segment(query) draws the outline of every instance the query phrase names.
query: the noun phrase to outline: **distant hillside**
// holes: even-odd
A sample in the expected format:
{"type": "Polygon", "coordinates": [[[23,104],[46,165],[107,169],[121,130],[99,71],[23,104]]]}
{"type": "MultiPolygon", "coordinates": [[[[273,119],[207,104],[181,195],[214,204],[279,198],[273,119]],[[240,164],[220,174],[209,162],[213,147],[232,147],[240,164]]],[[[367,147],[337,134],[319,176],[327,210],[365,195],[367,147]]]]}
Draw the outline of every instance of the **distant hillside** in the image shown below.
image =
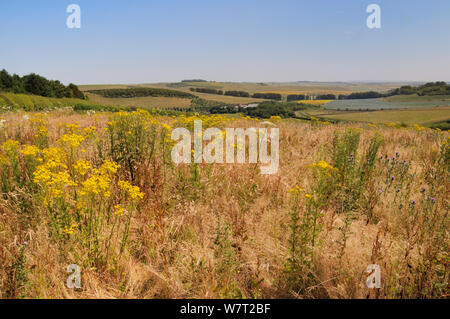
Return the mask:
{"type": "Polygon", "coordinates": [[[416,94],[420,96],[450,95],[450,86],[446,82],[440,81],[435,82],[430,82],[423,85],[418,86],[414,87],[409,85],[403,86],[399,88],[394,89],[386,93],[382,93],[374,91],[361,92],[357,92],[346,95],[339,95],[339,100],[346,99],[369,99],[387,97],[399,95],[412,95],[416,94]]]}
{"type": "Polygon", "coordinates": [[[58,108],[71,106],[72,107],[78,105],[87,105],[91,102],[81,99],[71,98],[52,98],[39,96],[35,95],[25,94],[18,94],[10,92],[0,92],[0,110],[5,111],[17,110],[34,111],[50,110],[58,108]]]}

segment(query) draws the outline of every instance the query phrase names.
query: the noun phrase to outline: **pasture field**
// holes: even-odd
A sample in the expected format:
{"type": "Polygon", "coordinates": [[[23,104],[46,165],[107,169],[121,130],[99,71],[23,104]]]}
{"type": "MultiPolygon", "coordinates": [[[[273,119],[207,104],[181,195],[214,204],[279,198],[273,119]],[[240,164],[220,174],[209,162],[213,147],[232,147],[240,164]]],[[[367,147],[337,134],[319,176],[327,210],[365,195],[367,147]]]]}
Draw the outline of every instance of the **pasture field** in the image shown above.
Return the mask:
{"type": "Polygon", "coordinates": [[[366,110],[407,109],[431,107],[446,106],[450,106],[450,100],[445,98],[430,97],[427,99],[408,98],[404,96],[396,96],[396,97],[373,99],[363,99],[341,100],[337,100],[329,102],[325,106],[326,109],[335,110],[351,110],[349,111],[366,110]]]}
{"type": "Polygon", "coordinates": [[[330,119],[362,122],[385,123],[395,122],[398,123],[427,125],[438,122],[450,120],[450,106],[445,106],[443,107],[433,107],[422,109],[394,110],[373,111],[367,112],[342,112],[335,114],[329,113],[323,116],[330,119]]]}
{"type": "Polygon", "coordinates": [[[444,102],[445,105],[450,105],[450,97],[449,95],[427,96],[420,96],[413,94],[415,95],[399,95],[388,97],[382,99],[391,102],[414,102],[418,103],[425,102],[444,102]]]}
{"type": "Polygon", "coordinates": [[[115,105],[126,106],[131,106],[145,108],[162,108],[160,109],[177,107],[179,108],[190,107],[191,99],[184,98],[170,97],[154,97],[150,96],[146,97],[122,98],[107,98],[97,94],[89,93],[85,93],[88,97],[90,101],[96,104],[117,106],[115,105]]]}
{"type": "Polygon", "coordinates": [[[170,158],[174,143],[170,138],[173,128],[184,127],[192,132],[193,120],[202,120],[203,128],[249,128],[268,127],[267,121],[238,116],[206,115],[155,116],[144,110],[126,113],[78,113],[64,109],[46,113],[9,112],[0,115],[0,298],[446,298],[449,294],[449,200],[450,146],[448,133],[417,126],[402,128],[361,124],[328,124],[324,122],[274,118],[270,126],[279,128],[279,169],[274,175],[260,175],[259,164],[174,164],[170,158]],[[78,264],[82,275],[81,289],[67,289],[67,266],[78,264]],[[373,290],[366,286],[367,266],[378,264],[381,272],[381,288],[373,290]]]}
{"type": "Polygon", "coordinates": [[[196,92],[191,92],[189,88],[212,88],[225,91],[232,91],[234,90],[247,92],[251,94],[256,93],[278,93],[285,97],[290,94],[322,94],[326,93],[339,94],[348,94],[352,92],[357,92],[373,90],[380,91],[386,91],[396,88],[403,83],[355,83],[333,82],[300,82],[278,83],[257,83],[235,82],[190,82],[168,83],[137,84],[129,85],[120,85],[115,84],[109,85],[79,85],[81,91],[104,89],[140,87],[167,88],[191,93],[207,100],[228,103],[245,104],[264,101],[261,99],[257,99],[208,94],[196,92]]]}
{"type": "MultiPolygon", "coordinates": [[[[401,86],[404,83],[356,83],[334,82],[313,82],[301,81],[299,82],[273,83],[275,82],[261,83],[237,82],[185,82],[178,88],[201,87],[208,87],[223,90],[236,90],[245,91],[251,93],[263,93],[268,92],[279,93],[283,95],[292,94],[303,94],[307,93],[318,94],[322,93],[345,94],[353,92],[372,91],[387,91],[401,86]]],[[[160,83],[159,86],[170,86],[174,84],[160,83]]]]}

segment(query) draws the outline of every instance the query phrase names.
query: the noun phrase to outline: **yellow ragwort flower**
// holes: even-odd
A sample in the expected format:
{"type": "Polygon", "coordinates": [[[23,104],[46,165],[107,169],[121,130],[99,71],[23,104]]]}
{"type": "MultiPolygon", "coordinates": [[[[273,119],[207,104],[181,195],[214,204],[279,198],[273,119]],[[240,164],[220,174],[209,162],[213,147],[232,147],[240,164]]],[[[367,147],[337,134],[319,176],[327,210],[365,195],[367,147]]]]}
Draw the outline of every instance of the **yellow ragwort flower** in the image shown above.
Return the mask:
{"type": "Polygon", "coordinates": [[[141,199],[143,199],[144,195],[140,190],[139,187],[131,185],[129,182],[125,181],[120,181],[119,180],[118,185],[122,191],[126,193],[132,200],[141,199]]]}

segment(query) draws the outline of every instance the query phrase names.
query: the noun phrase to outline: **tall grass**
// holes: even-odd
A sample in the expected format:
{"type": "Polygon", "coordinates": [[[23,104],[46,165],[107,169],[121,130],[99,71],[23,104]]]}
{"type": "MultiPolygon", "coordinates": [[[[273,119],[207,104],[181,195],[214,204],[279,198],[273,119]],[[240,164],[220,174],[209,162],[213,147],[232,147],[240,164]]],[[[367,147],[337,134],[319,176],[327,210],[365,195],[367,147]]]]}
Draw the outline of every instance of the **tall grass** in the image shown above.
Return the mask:
{"type": "Polygon", "coordinates": [[[3,115],[0,132],[0,293],[2,298],[105,298],[109,297],[168,298],[263,298],[448,298],[449,233],[448,198],[450,151],[448,133],[423,128],[333,124],[327,122],[272,119],[280,129],[280,168],[276,175],[262,176],[256,164],[173,164],[170,158],[172,128],[180,126],[193,130],[193,121],[203,119],[203,127],[259,127],[267,124],[251,118],[217,116],[161,114],[142,111],[80,114],[69,110],[60,110],[45,114],[11,112],[3,115]],[[73,290],[65,286],[67,265],[79,264],[82,271],[82,289],[73,290]],[[381,271],[382,287],[374,290],[367,288],[365,270],[369,264],[379,264],[381,271]]]}

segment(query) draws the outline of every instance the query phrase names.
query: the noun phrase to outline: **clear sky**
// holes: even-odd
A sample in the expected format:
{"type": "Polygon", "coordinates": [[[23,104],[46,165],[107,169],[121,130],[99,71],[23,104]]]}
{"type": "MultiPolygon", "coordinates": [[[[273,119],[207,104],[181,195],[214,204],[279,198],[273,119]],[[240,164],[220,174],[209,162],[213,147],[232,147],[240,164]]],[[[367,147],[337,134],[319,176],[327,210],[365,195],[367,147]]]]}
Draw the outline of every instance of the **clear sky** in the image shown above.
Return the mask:
{"type": "Polygon", "coordinates": [[[450,80],[450,0],[196,0],[0,0],[0,69],[5,68],[10,72],[22,75],[34,72],[53,79],[80,84],[97,83],[141,83],[175,81],[193,78],[221,81],[404,81],[450,80]],[[71,2],[81,6],[81,29],[68,29],[66,8],[71,2]],[[366,8],[371,2],[381,6],[381,29],[368,29],[366,8]]]}

